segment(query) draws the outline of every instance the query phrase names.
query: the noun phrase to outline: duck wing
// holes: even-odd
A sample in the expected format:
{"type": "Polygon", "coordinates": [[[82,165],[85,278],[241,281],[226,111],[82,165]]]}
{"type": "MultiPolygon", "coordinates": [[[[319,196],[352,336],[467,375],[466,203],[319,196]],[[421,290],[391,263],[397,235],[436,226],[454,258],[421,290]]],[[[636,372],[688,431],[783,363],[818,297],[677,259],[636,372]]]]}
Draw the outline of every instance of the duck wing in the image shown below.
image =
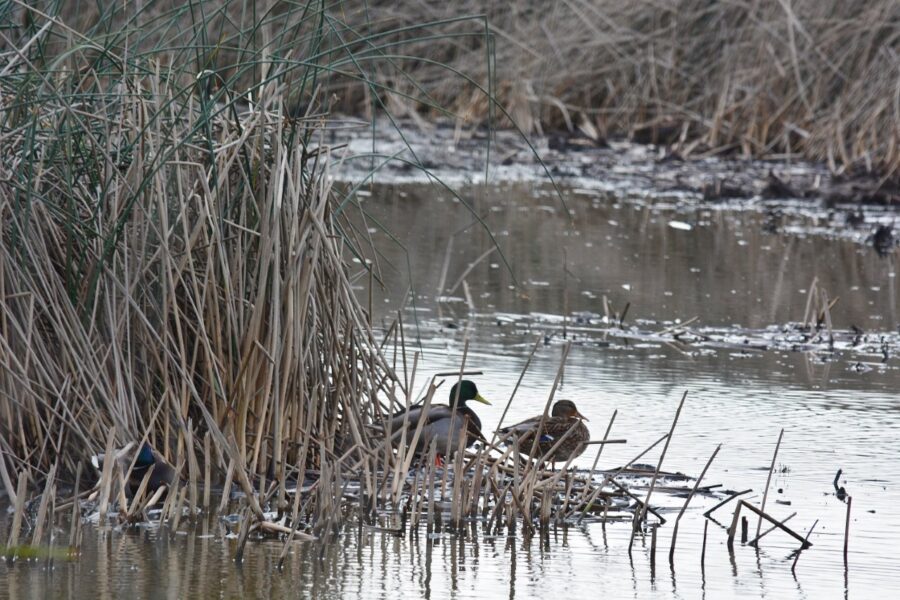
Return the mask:
{"type": "MultiPolygon", "coordinates": [[[[498,433],[509,436],[521,436],[534,433],[538,429],[541,420],[541,416],[537,416],[525,420],[521,422],[498,430],[498,433]]],[[[548,420],[552,417],[548,417],[548,420]]]]}
{"type": "MultiPolygon", "coordinates": [[[[417,427],[425,407],[422,405],[412,407],[408,410],[401,411],[393,415],[388,422],[393,437],[397,437],[406,422],[408,431],[412,431],[417,427]]],[[[452,412],[449,406],[441,404],[437,404],[430,407],[424,421],[425,426],[440,420],[451,418],[452,412]]],[[[387,426],[382,427],[375,426],[379,429],[386,433],[387,426]]],[[[461,414],[461,411],[457,411],[458,419],[461,414]]]]}
{"type": "Polygon", "coordinates": [[[465,447],[470,446],[479,440],[486,441],[480,430],[479,424],[476,416],[458,410],[455,418],[451,417],[449,406],[447,411],[442,411],[440,418],[431,419],[423,428],[423,436],[419,446],[420,450],[427,449],[434,440],[437,452],[444,455],[452,455],[456,450],[461,432],[465,429],[466,435],[465,447]]]}

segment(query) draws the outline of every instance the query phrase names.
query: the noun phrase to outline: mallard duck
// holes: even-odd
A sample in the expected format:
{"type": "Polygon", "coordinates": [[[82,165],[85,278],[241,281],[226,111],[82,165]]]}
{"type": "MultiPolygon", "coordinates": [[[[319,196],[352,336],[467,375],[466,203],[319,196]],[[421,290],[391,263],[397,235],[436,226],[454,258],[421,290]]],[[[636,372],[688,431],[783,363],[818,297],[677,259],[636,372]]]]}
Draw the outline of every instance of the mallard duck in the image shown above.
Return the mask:
{"type": "MultiPolygon", "coordinates": [[[[590,433],[584,422],[588,420],[577,409],[573,401],[561,400],[553,404],[551,416],[547,417],[541,430],[538,445],[538,451],[541,457],[545,456],[562,437],[572,428],[575,428],[562,442],[552,455],[546,458],[546,462],[565,462],[580,455],[586,447],[584,443],[590,439],[590,433]]],[[[531,450],[535,433],[540,426],[542,416],[537,416],[502,429],[497,432],[504,438],[516,437],[519,441],[519,452],[527,455],[531,450]]]]}
{"type": "MultiPolygon", "coordinates": [[[[467,401],[472,400],[490,405],[488,401],[479,394],[476,384],[469,380],[462,380],[451,388],[449,395],[449,404],[432,404],[429,409],[415,451],[420,452],[426,451],[434,440],[436,447],[436,451],[439,456],[449,456],[456,450],[460,432],[465,428],[467,432],[466,448],[470,446],[476,441],[484,439],[481,430],[481,422],[475,411],[466,405],[467,401]],[[456,412],[453,418],[453,406],[456,412]]],[[[407,423],[407,440],[410,444],[425,406],[418,405],[392,415],[390,422],[390,428],[394,442],[400,440],[403,424],[407,423]]]]}
{"type": "MultiPolygon", "coordinates": [[[[128,490],[132,497],[136,493],[147,473],[152,469],[146,492],[150,493],[164,485],[170,487],[178,479],[174,467],[170,464],[145,441],[135,456],[131,451],[134,444],[129,444],[115,453],[115,459],[125,474],[131,466],[131,471],[127,480],[128,490]],[[134,463],[132,468],[132,459],[134,463]]],[[[91,458],[92,463],[97,470],[102,470],[105,458],[104,454],[99,454],[91,458]]]]}

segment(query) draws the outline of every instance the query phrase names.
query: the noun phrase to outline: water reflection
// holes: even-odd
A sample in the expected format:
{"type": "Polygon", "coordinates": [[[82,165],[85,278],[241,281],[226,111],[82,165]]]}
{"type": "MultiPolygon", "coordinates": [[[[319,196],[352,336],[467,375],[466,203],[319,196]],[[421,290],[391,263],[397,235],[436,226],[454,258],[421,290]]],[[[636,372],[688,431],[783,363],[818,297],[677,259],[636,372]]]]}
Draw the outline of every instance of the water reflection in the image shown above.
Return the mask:
{"type": "MultiPolygon", "coordinates": [[[[355,597],[364,598],[420,597],[427,598],[477,598],[505,596],[510,599],[554,596],[589,597],[600,589],[609,597],[660,598],[695,597],[828,597],[840,589],[848,596],[849,570],[842,569],[840,552],[834,552],[826,538],[815,540],[820,547],[802,559],[795,574],[790,569],[794,547],[788,540],[771,534],[759,551],[738,543],[731,552],[724,545],[724,529],[710,528],[708,548],[702,550],[702,519],[689,515],[683,521],[673,564],[665,560],[669,541],[665,527],[659,529],[657,560],[652,558],[649,534],[638,536],[632,552],[628,552],[630,525],[593,522],[579,527],[558,528],[530,539],[488,536],[478,529],[454,535],[428,536],[425,531],[401,537],[348,524],[336,540],[324,543],[295,542],[282,570],[276,570],[281,541],[257,541],[249,544],[243,565],[232,562],[236,541],[212,520],[185,524],[181,531],[87,529],[80,559],[49,564],[22,561],[0,565],[0,581],[11,598],[177,598],[205,596],[260,598],[297,596],[319,598],[355,597]]],[[[893,569],[860,569],[852,563],[867,591],[896,584],[893,569]]],[[[6,519],[0,523],[0,532],[9,525],[6,519]]]]}
{"type": "Polygon", "coordinates": [[[669,319],[698,317],[706,325],[740,325],[753,328],[803,319],[810,283],[815,277],[831,298],[839,299],[833,311],[834,326],[844,328],[854,325],[865,330],[895,330],[900,323],[896,256],[881,259],[870,246],[808,234],[773,234],[763,231],[763,214],[700,207],[664,208],[622,203],[572,193],[566,200],[573,219],[566,218],[557,199],[547,192],[524,186],[470,189],[466,194],[481,218],[496,233],[500,248],[513,270],[510,274],[497,251],[468,268],[494,246],[478,222],[456,201],[427,186],[385,187],[376,189],[377,198],[362,202],[369,218],[353,215],[359,227],[366,229],[381,251],[374,264],[389,293],[378,287],[373,294],[380,305],[396,310],[408,288],[416,291],[416,305],[450,312],[449,317],[465,312],[465,303],[437,307],[432,300],[448,294],[466,298],[460,279],[464,273],[476,309],[528,314],[533,311],[560,314],[585,310],[603,314],[603,295],[618,309],[630,302],[629,318],[669,319]],[[675,229],[668,224],[676,219],[693,227],[690,231],[675,229]],[[403,248],[393,243],[374,220],[388,228],[403,248]]]}

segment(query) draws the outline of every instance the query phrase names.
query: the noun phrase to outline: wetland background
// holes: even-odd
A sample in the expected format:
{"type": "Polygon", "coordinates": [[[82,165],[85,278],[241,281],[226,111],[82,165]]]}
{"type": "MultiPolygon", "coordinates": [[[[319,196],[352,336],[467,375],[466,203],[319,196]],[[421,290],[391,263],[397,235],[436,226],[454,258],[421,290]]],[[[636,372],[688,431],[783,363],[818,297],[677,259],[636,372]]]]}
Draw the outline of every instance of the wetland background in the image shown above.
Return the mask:
{"type": "MultiPolygon", "coordinates": [[[[528,597],[564,593],[643,597],[874,597],[898,588],[890,547],[898,534],[897,403],[898,375],[897,252],[891,236],[880,257],[871,246],[877,230],[894,230],[898,152],[899,6],[886,0],[858,6],[835,2],[588,2],[495,4],[473,17],[464,4],[192,2],[10,2],[1,6],[0,165],[0,444],[4,505],[0,596],[290,596],[528,597]],[[631,526],[594,516],[529,537],[521,530],[415,528],[396,536],[396,501],[367,512],[366,498],[402,460],[385,454],[366,426],[426,393],[426,378],[467,365],[495,406],[479,410],[486,432],[492,431],[534,344],[538,347],[504,424],[540,413],[567,350],[558,396],[575,399],[597,437],[617,409],[613,435],[629,442],[604,448],[600,468],[619,467],[667,431],[683,391],[689,395],[664,467],[696,477],[718,443],[724,444],[703,483],[722,486],[696,498],[683,519],[673,568],[665,560],[671,528],[644,522],[630,553],[631,526]],[[181,476],[160,514],[123,498],[125,483],[89,470],[89,457],[144,438],[176,465],[181,476]],[[733,504],[709,521],[702,513],[731,492],[752,488],[744,500],[760,503],[778,433],[784,429],[766,509],[804,534],[819,520],[793,574],[796,543],[779,532],[729,553],[724,540],[733,504]],[[289,523],[302,539],[290,542],[260,527],[288,511],[290,481],[304,487],[289,523]],[[848,560],[843,556],[845,506],[831,485],[838,469],[853,500],[848,560]],[[197,493],[228,489],[220,512],[197,493]],[[769,170],[802,193],[775,193],[769,170]],[[51,551],[73,540],[78,553],[69,561],[51,551]],[[71,495],[93,487],[93,499],[72,505],[71,495]],[[352,436],[349,471],[337,457],[352,436]],[[421,375],[413,387],[407,369],[414,360],[421,375]]],[[[679,509],[684,490],[670,480],[652,503],[667,517],[679,509]]],[[[575,461],[583,476],[593,461],[593,450],[575,461]]],[[[629,483],[642,496],[647,481],[629,483]]]]}

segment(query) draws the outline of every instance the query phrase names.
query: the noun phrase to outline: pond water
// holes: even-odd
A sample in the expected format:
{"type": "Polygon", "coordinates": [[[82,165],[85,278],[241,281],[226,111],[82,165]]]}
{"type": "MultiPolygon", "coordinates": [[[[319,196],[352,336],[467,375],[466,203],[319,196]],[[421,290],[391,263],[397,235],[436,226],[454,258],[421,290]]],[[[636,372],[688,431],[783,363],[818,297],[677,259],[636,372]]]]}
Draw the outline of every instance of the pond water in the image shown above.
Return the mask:
{"type": "MultiPolygon", "coordinates": [[[[611,436],[628,439],[628,444],[605,447],[599,465],[607,469],[626,463],[668,430],[683,391],[689,392],[663,467],[697,476],[718,444],[723,445],[703,481],[726,490],[754,490],[743,498],[759,505],[780,429],[784,429],[766,510],[780,519],[803,535],[818,521],[794,574],[791,569],[797,542],[778,530],[764,537],[758,550],[738,543],[730,555],[725,544],[733,503],[713,514],[722,526],[710,521],[703,563],[704,512],[716,499],[695,498],[681,523],[673,567],[667,561],[672,522],[660,528],[655,561],[649,537],[639,536],[629,557],[629,525],[592,522],[555,530],[548,543],[516,537],[448,534],[400,538],[351,523],[332,544],[298,543],[280,572],[275,569],[282,542],[251,542],[240,567],[232,559],[236,542],[216,519],[183,524],[175,535],[151,529],[86,529],[81,557],[74,561],[0,563],[0,597],[142,598],[187,597],[531,598],[545,596],[633,598],[837,598],[886,596],[900,588],[895,542],[900,534],[900,363],[893,353],[899,324],[897,254],[883,259],[864,243],[803,230],[769,233],[764,212],[714,206],[618,201],[587,191],[566,193],[568,212],[546,188],[523,185],[462,190],[478,219],[447,193],[430,186],[376,187],[350,215],[361,247],[371,238],[378,250],[375,267],[384,284],[371,290],[374,315],[385,326],[401,312],[409,353],[420,352],[416,389],[436,372],[458,369],[467,340],[466,368],[483,372],[474,379],[493,406],[476,406],[487,432],[493,431],[533,345],[539,346],[505,422],[512,422],[542,411],[566,347],[571,342],[559,397],[574,399],[598,439],[616,409],[611,436]],[[813,279],[834,303],[829,314],[835,333],[856,328],[867,342],[829,352],[820,344],[803,353],[784,346],[743,348],[741,339],[769,339],[804,318],[813,279]],[[674,343],[649,334],[672,328],[678,319],[695,333],[714,329],[730,342],[721,344],[674,343]],[[846,505],[835,496],[832,482],[838,469],[852,502],[848,563],[842,559],[846,505]],[[608,311],[621,313],[627,304],[623,331],[611,333],[604,318],[608,311]],[[501,251],[496,251],[478,218],[494,232],[501,251]]],[[[361,268],[354,275],[364,305],[369,301],[368,279],[361,268]]],[[[590,468],[596,449],[578,458],[577,467],[590,468]]],[[[669,517],[680,502],[660,499],[669,517]]],[[[657,449],[641,462],[656,462],[657,449]]]]}

